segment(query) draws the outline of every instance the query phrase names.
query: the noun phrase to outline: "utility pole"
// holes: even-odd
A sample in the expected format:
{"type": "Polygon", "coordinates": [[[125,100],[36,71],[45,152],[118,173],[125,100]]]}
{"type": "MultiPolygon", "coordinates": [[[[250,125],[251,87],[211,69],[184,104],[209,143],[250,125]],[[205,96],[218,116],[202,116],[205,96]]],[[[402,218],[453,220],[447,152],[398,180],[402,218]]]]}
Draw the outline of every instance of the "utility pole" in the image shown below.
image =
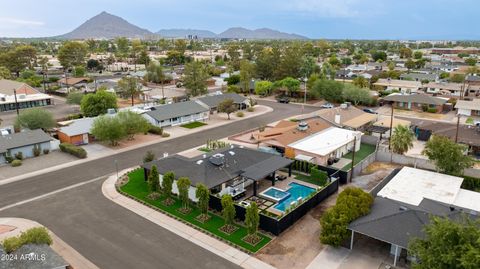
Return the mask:
{"type": "Polygon", "coordinates": [[[17,98],[16,89],[14,88],[13,90],[14,94],[15,104],[17,116],[19,115],[19,107],[17,98]]]}
{"type": "Polygon", "coordinates": [[[389,150],[391,150],[391,141],[393,125],[393,120],[394,106],[394,102],[391,102],[391,111],[390,122],[389,139],[389,150]]]}
{"type": "Polygon", "coordinates": [[[455,139],[455,143],[457,143],[458,139],[459,128],[460,120],[461,115],[459,113],[457,116],[457,121],[456,132],[455,139]]]}
{"type": "Polygon", "coordinates": [[[355,154],[356,146],[356,142],[357,138],[355,134],[354,137],[354,142],[352,154],[352,161],[350,177],[350,183],[352,182],[354,170],[355,154]]]}
{"type": "Polygon", "coordinates": [[[306,85],[307,81],[307,79],[305,76],[304,83],[304,103],[302,105],[302,114],[304,114],[305,105],[306,105],[307,89],[306,85]]]}

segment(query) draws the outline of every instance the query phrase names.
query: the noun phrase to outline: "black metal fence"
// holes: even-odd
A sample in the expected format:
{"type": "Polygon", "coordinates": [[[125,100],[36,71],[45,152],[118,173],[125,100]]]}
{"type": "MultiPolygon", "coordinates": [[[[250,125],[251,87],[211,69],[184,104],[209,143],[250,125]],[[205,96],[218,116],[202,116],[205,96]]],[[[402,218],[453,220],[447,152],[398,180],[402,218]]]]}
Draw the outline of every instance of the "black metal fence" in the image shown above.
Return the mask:
{"type": "MultiPolygon", "coordinates": [[[[260,219],[259,228],[278,236],[306,214],[310,210],[318,205],[332,194],[338,191],[340,181],[336,180],[328,185],[308,200],[285,215],[278,219],[266,215],[260,214],[260,219]]],[[[211,208],[221,212],[222,209],[221,200],[218,196],[211,195],[209,204],[211,208]]],[[[235,204],[236,214],[236,218],[241,221],[245,220],[246,209],[243,207],[235,204]]]]}

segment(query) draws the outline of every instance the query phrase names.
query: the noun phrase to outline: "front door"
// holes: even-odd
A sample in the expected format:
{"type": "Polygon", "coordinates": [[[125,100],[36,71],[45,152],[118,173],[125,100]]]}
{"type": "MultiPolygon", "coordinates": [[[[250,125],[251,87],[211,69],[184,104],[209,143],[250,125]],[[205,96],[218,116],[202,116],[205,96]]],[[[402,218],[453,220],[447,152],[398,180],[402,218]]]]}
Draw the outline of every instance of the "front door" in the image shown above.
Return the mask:
{"type": "Polygon", "coordinates": [[[87,132],[87,134],[83,134],[83,144],[88,144],[89,143],[88,134],[87,132]]]}

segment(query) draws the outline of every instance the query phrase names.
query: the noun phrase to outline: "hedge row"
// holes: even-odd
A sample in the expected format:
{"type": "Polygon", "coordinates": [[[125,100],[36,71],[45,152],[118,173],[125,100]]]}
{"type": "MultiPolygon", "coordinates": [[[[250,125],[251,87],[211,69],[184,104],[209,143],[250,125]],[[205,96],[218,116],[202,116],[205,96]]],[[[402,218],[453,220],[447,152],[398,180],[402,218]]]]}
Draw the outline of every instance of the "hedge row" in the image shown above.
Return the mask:
{"type": "Polygon", "coordinates": [[[68,153],[79,158],[86,158],[87,156],[87,152],[82,148],[78,146],[68,143],[61,143],[59,147],[60,147],[61,151],[64,152],[68,153]]]}

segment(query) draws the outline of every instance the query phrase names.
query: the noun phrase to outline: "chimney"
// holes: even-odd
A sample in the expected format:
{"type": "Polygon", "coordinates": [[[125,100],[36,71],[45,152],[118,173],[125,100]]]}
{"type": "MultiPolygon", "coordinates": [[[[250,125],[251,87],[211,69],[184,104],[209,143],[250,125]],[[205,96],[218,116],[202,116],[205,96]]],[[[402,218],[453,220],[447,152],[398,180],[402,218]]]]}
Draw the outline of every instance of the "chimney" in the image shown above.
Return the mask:
{"type": "Polygon", "coordinates": [[[341,122],[341,115],[340,114],[336,114],[335,117],[334,121],[335,121],[336,124],[340,124],[341,122]]]}
{"type": "Polygon", "coordinates": [[[305,131],[309,128],[308,123],[304,121],[300,121],[298,124],[297,129],[300,131],[305,131]]]}

